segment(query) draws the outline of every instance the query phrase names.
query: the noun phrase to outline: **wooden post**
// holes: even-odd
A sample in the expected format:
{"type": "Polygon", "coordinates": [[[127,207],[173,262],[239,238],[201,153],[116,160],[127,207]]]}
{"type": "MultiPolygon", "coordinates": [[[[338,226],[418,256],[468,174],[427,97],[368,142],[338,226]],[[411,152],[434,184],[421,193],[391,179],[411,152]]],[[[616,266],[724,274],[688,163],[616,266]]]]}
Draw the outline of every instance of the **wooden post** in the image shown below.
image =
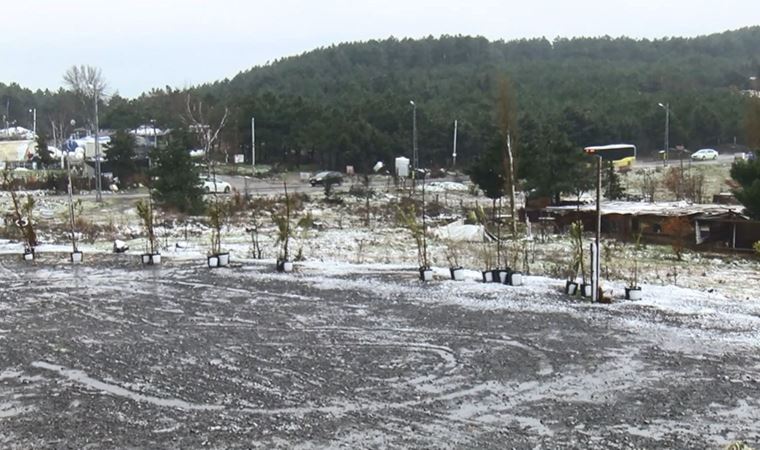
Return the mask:
{"type": "Polygon", "coordinates": [[[600,248],[601,224],[601,199],[602,167],[602,157],[597,155],[597,176],[596,199],[596,214],[597,224],[596,229],[595,244],[592,248],[592,301],[597,302],[601,300],[599,296],[600,260],[599,256],[600,248]]]}

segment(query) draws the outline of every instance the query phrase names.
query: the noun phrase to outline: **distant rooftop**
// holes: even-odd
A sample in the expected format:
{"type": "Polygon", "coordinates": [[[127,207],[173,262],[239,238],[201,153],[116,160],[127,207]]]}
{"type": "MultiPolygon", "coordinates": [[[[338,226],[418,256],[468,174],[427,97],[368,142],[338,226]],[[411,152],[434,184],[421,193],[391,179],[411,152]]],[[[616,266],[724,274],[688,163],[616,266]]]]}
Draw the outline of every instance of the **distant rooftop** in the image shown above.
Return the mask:
{"type": "MultiPolygon", "coordinates": [[[[606,201],[601,204],[601,214],[646,215],[677,216],[696,214],[713,215],[724,214],[729,212],[742,213],[745,208],[739,205],[707,204],[696,204],[683,201],[675,202],[654,202],[656,203],[642,202],[606,201]]],[[[583,211],[596,211],[596,204],[588,204],[561,206],[550,206],[546,208],[547,211],[559,213],[566,213],[578,210],[583,211]]]]}

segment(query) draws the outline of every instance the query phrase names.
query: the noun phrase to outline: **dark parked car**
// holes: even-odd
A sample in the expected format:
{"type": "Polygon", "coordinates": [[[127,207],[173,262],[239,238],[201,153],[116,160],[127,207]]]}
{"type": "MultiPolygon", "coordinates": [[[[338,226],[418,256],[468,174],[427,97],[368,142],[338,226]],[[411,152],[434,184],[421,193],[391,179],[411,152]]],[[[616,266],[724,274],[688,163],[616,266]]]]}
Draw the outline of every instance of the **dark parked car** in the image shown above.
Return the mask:
{"type": "Polygon", "coordinates": [[[324,185],[328,183],[338,185],[342,184],[343,180],[343,176],[340,172],[330,171],[324,171],[316,173],[311,177],[309,179],[309,183],[313,186],[324,185]]]}

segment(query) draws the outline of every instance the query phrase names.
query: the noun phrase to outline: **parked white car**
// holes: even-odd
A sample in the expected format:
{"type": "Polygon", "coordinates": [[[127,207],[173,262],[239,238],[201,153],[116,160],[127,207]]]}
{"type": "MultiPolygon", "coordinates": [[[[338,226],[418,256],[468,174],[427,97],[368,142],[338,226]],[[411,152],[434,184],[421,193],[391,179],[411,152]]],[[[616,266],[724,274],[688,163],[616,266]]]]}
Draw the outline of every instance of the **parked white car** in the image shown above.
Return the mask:
{"type": "Polygon", "coordinates": [[[231,192],[231,185],[228,183],[217,178],[215,182],[212,178],[202,178],[203,188],[206,193],[227,193],[231,192]]]}
{"type": "Polygon", "coordinates": [[[691,160],[713,160],[717,159],[718,155],[717,151],[713,149],[701,149],[691,155],[691,160]]]}

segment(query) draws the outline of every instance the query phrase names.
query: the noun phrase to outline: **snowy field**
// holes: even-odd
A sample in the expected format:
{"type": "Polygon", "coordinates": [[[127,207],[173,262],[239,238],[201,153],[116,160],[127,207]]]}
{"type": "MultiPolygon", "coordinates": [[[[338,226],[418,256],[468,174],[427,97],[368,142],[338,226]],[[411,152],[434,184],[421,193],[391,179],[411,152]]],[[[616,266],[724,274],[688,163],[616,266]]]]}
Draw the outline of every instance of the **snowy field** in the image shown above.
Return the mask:
{"type": "Polygon", "coordinates": [[[561,281],[529,276],[523,288],[479,283],[473,271],[463,283],[440,279],[428,285],[419,284],[411,264],[354,264],[316,261],[300,263],[295,274],[275,274],[273,261],[235,259],[236,267],[211,271],[197,258],[168,257],[163,267],[143,269],[134,255],[88,254],[86,264],[75,268],[65,262],[65,254],[47,251],[34,264],[23,264],[16,255],[0,256],[0,447],[5,448],[570,448],[717,448],[736,439],[760,445],[760,304],[703,290],[651,285],[641,302],[619,301],[611,305],[582,304],[561,294],[561,281]]]}

